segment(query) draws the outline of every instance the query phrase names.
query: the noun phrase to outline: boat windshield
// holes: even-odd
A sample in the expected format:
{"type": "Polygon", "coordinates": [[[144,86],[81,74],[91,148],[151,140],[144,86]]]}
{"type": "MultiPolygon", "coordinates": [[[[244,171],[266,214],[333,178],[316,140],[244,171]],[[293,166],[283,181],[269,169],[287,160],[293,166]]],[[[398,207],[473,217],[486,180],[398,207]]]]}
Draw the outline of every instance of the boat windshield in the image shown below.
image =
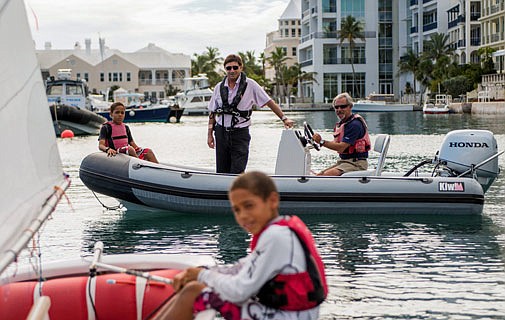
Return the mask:
{"type": "Polygon", "coordinates": [[[49,86],[48,85],[47,91],[47,95],[62,95],[63,93],[63,85],[61,84],[57,84],[49,86]]]}
{"type": "Polygon", "coordinates": [[[69,95],[84,95],[84,91],[82,85],[80,85],[66,84],[66,94],[69,95]]]}

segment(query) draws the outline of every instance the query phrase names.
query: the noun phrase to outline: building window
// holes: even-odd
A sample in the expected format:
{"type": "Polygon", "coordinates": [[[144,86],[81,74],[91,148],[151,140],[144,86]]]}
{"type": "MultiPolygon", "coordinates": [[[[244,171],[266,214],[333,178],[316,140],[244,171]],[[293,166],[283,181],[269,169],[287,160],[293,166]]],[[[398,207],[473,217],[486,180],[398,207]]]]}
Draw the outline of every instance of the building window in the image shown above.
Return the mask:
{"type": "Polygon", "coordinates": [[[323,86],[323,91],[325,102],[331,102],[335,96],[339,93],[338,90],[338,74],[336,73],[325,73],[323,76],[324,85],[323,86]]]}
{"type": "Polygon", "coordinates": [[[85,72],[87,73],[84,73],[84,79],[87,81],[89,81],[89,73],[85,72]]]}
{"type": "Polygon", "coordinates": [[[323,12],[336,12],[336,0],[322,0],[322,4],[323,12]]]}
{"type": "Polygon", "coordinates": [[[105,80],[105,76],[103,72],[101,72],[100,75],[100,82],[104,82],[105,80]]]}
{"type": "Polygon", "coordinates": [[[123,73],[121,72],[119,72],[119,81],[122,82],[123,80],[123,73]]]}
{"type": "Polygon", "coordinates": [[[118,64],[118,60],[117,59],[113,59],[112,61],[113,65],[117,65],[118,64]]]}
{"type": "Polygon", "coordinates": [[[363,97],[365,94],[365,73],[355,73],[356,78],[355,79],[353,73],[342,73],[342,81],[341,92],[348,92],[352,97],[357,98],[363,97]]]}
{"type": "Polygon", "coordinates": [[[131,74],[132,73],[128,72],[126,74],[126,81],[129,82],[131,81],[131,74]]]}
{"type": "Polygon", "coordinates": [[[112,82],[112,73],[109,72],[108,75],[108,81],[111,82],[112,82]]]}
{"type": "Polygon", "coordinates": [[[365,1],[363,0],[341,0],[341,17],[344,18],[348,16],[352,16],[356,18],[357,19],[364,19],[365,13],[365,1]]]}
{"type": "Polygon", "coordinates": [[[296,37],[296,29],[294,28],[292,29],[291,30],[291,37],[296,37]]]}
{"type": "Polygon", "coordinates": [[[358,45],[354,46],[352,51],[349,50],[350,46],[346,45],[342,46],[342,50],[341,54],[342,58],[342,63],[345,64],[351,64],[351,60],[353,64],[365,64],[366,62],[365,47],[364,45],[358,45]]]}
{"type": "Polygon", "coordinates": [[[283,52],[286,57],[288,53],[287,51],[287,47],[282,47],[283,52]]]}
{"type": "Polygon", "coordinates": [[[337,64],[339,63],[337,58],[338,48],[337,46],[324,46],[323,49],[323,64],[337,64]]]}
{"type": "Polygon", "coordinates": [[[81,79],[81,74],[80,73],[76,73],[76,77],[77,79],[81,79]]]}
{"type": "Polygon", "coordinates": [[[297,48],[296,47],[292,47],[292,56],[295,56],[296,58],[297,52],[297,48]]]}

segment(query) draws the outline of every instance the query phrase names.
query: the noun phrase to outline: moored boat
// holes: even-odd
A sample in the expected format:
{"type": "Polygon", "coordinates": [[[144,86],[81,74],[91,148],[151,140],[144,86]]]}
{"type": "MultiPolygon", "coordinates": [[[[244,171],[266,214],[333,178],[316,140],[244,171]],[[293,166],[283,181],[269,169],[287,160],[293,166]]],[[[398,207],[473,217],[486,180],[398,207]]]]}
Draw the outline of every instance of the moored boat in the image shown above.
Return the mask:
{"type": "MultiPolygon", "coordinates": [[[[498,174],[497,151],[496,141],[490,131],[472,130],[455,131],[448,134],[437,157],[423,164],[431,163],[435,166],[432,174],[422,174],[418,172],[419,166],[407,173],[383,172],[389,137],[379,136],[374,149],[381,153],[376,170],[352,172],[339,177],[311,176],[310,163],[310,143],[303,144],[310,139],[294,130],[284,130],[279,147],[275,173],[271,175],[278,187],[282,200],[282,212],[294,214],[431,214],[439,215],[462,214],[481,214],[484,202],[484,194],[498,174]]],[[[200,169],[170,164],[153,164],[134,158],[121,155],[111,158],[102,153],[94,153],[83,159],[80,168],[80,178],[90,190],[116,198],[128,208],[140,207],[181,212],[214,214],[230,212],[227,196],[227,191],[235,175],[215,173],[200,169]]]]}
{"type": "Polygon", "coordinates": [[[184,109],[183,115],[197,115],[208,114],[208,105],[212,96],[213,92],[209,87],[209,83],[208,78],[205,74],[200,74],[193,77],[189,77],[184,79],[184,91],[179,93],[175,96],[176,102],[180,107],[184,109]]]}
{"type": "Polygon", "coordinates": [[[46,91],[49,108],[56,134],[58,135],[65,130],[71,130],[76,135],[97,135],[102,125],[107,119],[89,110],[89,100],[87,99],[88,89],[85,81],[81,80],[71,80],[71,69],[58,69],[57,78],[52,77],[46,80],[46,91]]]}
{"type": "MultiPolygon", "coordinates": [[[[114,93],[114,102],[121,102],[126,108],[126,112],[124,122],[132,123],[133,122],[179,122],[184,110],[176,106],[172,106],[165,104],[153,104],[143,101],[144,95],[139,93],[129,93],[127,92],[116,94],[117,89],[114,93]]],[[[106,110],[96,110],[95,112],[108,120],[111,120],[109,109],[108,106],[106,110]]]]}
{"type": "Polygon", "coordinates": [[[437,94],[435,100],[429,99],[425,100],[424,104],[423,105],[423,109],[422,109],[424,114],[448,114],[450,111],[449,104],[452,99],[450,95],[441,94],[437,94]]]}
{"type": "Polygon", "coordinates": [[[358,112],[381,112],[404,111],[413,111],[414,109],[413,104],[408,104],[398,103],[394,101],[394,94],[383,94],[371,93],[366,99],[362,99],[355,102],[353,106],[353,111],[358,112]]]}

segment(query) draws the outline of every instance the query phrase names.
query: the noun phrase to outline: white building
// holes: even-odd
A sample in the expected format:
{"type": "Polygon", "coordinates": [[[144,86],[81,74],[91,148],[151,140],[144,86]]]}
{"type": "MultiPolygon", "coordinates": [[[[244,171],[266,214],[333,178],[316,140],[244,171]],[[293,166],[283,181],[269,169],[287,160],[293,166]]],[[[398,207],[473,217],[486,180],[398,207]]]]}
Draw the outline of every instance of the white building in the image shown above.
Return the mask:
{"type": "Polygon", "coordinates": [[[336,94],[343,92],[349,92],[354,98],[363,97],[373,92],[382,93],[393,93],[399,99],[405,83],[401,83],[397,70],[399,58],[406,49],[407,45],[407,26],[408,16],[406,0],[302,0],[301,4],[302,18],[301,24],[302,36],[299,47],[299,60],[303,71],[316,73],[317,82],[307,81],[301,84],[303,96],[312,96],[315,103],[330,102],[336,94]],[[346,40],[341,44],[337,37],[342,20],[350,15],[361,21],[364,27],[365,42],[358,39],[352,55],[349,50],[349,45],[346,40]],[[355,78],[352,70],[351,59],[354,59],[355,78]]]}
{"type": "Polygon", "coordinates": [[[98,49],[91,49],[91,40],[86,38],[84,50],[77,41],[73,49],[63,50],[52,49],[50,43],[46,43],[44,50],[37,50],[36,54],[41,68],[43,78],[45,79],[50,76],[57,76],[57,69],[72,69],[72,77],[86,80],[91,91],[106,93],[108,87],[119,86],[131,92],[143,93],[146,97],[161,99],[165,97],[165,87],[169,84],[179,89],[183,89],[183,78],[190,76],[191,64],[190,56],[179,53],[171,53],[151,43],[146,47],[131,53],[126,53],[106,47],[103,40],[98,49]]]}
{"type": "MultiPolygon", "coordinates": [[[[275,51],[275,48],[279,47],[283,48],[287,58],[286,63],[288,67],[298,62],[297,55],[297,49],[301,33],[300,24],[300,20],[301,14],[299,4],[299,0],[291,0],[286,8],[278,20],[278,30],[273,31],[268,33],[266,39],[266,47],[264,51],[264,56],[267,58],[271,56],[271,53],[275,51]]],[[[268,62],[265,65],[265,75],[266,79],[273,80],[275,77],[275,72],[268,62]]]]}

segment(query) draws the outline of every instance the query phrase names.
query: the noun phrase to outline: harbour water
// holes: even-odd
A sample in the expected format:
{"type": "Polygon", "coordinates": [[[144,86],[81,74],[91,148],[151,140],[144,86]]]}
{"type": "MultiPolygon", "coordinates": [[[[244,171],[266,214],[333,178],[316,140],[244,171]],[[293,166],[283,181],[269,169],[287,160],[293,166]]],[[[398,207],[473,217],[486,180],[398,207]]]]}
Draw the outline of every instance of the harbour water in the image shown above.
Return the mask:
{"type": "MultiPolygon", "coordinates": [[[[505,172],[501,176],[486,194],[486,202],[482,216],[473,217],[457,216],[448,217],[438,216],[301,216],[314,234],[326,265],[330,294],[321,309],[321,319],[505,319],[505,172]]],[[[97,195],[100,201],[83,185],[78,176],[79,165],[84,156],[97,150],[97,136],[59,140],[58,144],[65,170],[71,176],[72,184],[67,193],[69,203],[63,200],[36,240],[45,261],[90,255],[95,241],[104,241],[105,254],[139,252],[209,254],[221,263],[229,263],[246,254],[249,236],[236,226],[232,216],[194,215],[172,212],[104,210],[100,202],[110,206],[118,204],[115,199],[97,195]]],[[[505,148],[505,116],[494,116],[459,114],[426,116],[419,112],[399,112],[395,113],[362,113],[369,125],[372,141],[376,134],[389,133],[392,137],[385,170],[405,172],[424,159],[432,158],[448,130],[468,128],[492,130],[495,134],[501,151],[505,148]]],[[[207,118],[203,116],[181,118],[181,123],[159,124],[130,124],[137,145],[153,148],[160,161],[209,168],[214,168],[214,151],[206,146],[207,118]]],[[[253,118],[251,150],[248,168],[273,173],[282,123],[270,112],[254,112],[253,118]]],[[[305,121],[329,140],[336,116],[330,111],[315,112],[292,112],[287,114],[300,125],[305,121]]],[[[333,163],[335,154],[326,149],[312,152],[313,169],[317,171],[333,163]]],[[[501,170],[505,169],[505,156],[499,158],[501,170]]],[[[372,154],[370,162],[372,167],[377,156],[372,154]]]]}

